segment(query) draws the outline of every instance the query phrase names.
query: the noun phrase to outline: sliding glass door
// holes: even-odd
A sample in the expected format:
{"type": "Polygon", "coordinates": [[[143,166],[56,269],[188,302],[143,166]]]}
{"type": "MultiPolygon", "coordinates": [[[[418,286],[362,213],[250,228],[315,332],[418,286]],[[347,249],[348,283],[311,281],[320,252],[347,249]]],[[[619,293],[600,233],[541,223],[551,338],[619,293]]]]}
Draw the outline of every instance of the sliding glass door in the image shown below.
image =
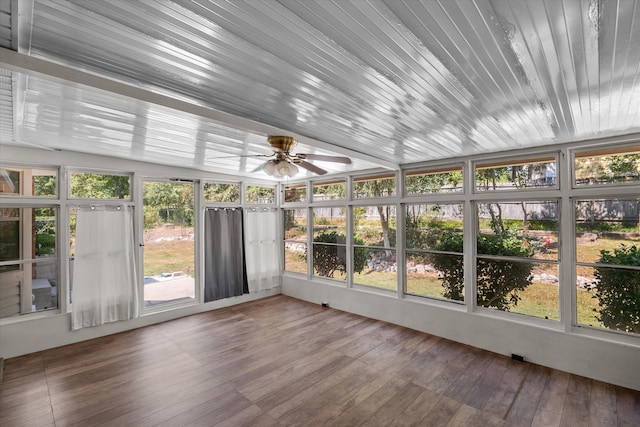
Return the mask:
{"type": "Polygon", "coordinates": [[[172,303],[195,301],[195,273],[194,210],[195,200],[194,182],[173,182],[143,181],[144,225],[144,250],[143,254],[144,264],[144,304],[146,308],[172,303]]]}

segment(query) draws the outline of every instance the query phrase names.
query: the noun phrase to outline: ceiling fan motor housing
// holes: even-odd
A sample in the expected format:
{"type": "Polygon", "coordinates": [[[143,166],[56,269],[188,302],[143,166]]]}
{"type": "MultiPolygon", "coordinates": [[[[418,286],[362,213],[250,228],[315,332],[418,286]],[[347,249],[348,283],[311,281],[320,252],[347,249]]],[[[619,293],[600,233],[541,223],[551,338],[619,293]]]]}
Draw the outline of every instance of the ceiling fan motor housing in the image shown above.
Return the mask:
{"type": "Polygon", "coordinates": [[[297,143],[296,138],[289,136],[273,135],[275,136],[268,136],[268,142],[274,150],[287,153],[293,150],[293,149],[297,143]]]}

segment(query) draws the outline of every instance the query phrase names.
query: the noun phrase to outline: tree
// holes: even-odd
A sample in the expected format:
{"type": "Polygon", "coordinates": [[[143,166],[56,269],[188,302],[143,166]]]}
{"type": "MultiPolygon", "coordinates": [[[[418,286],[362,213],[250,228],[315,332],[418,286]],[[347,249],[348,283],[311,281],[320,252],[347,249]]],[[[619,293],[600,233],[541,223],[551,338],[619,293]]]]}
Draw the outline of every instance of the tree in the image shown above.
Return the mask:
{"type": "MultiPolygon", "coordinates": [[[[533,263],[504,260],[477,258],[477,305],[508,311],[511,305],[516,305],[520,299],[518,292],[525,290],[532,282],[532,273],[533,263]]],[[[430,257],[434,268],[440,272],[443,287],[445,288],[444,297],[449,299],[458,300],[464,300],[464,277],[462,257],[445,253],[431,253],[430,257]]],[[[477,239],[478,253],[485,255],[491,255],[521,257],[532,257],[533,249],[522,240],[514,236],[507,237],[495,235],[478,235],[477,239]]],[[[444,229],[433,246],[434,251],[463,253],[463,235],[444,229]]]]}
{"type": "Polygon", "coordinates": [[[34,176],[33,181],[34,189],[33,194],[39,196],[56,196],[56,177],[48,175],[43,175],[41,176],[34,176]]]}
{"type": "Polygon", "coordinates": [[[146,182],[144,190],[145,220],[145,228],[150,228],[162,221],[188,227],[193,226],[193,203],[194,193],[193,184],[178,184],[166,182],[146,182]]]}
{"type": "Polygon", "coordinates": [[[239,202],[239,194],[240,184],[229,184],[207,183],[204,187],[205,200],[211,202],[239,202]]]}
{"type": "Polygon", "coordinates": [[[70,184],[71,194],[73,197],[84,198],[107,199],[121,199],[128,198],[130,194],[130,177],[126,175],[112,175],[88,173],[71,173],[70,184]]]}
{"type": "Polygon", "coordinates": [[[599,300],[599,307],[593,310],[597,313],[597,318],[608,328],[635,333],[640,333],[640,271],[620,268],[614,268],[614,266],[640,266],[640,249],[634,245],[629,246],[623,245],[614,249],[613,253],[607,250],[602,250],[598,264],[611,264],[613,267],[595,267],[594,277],[597,285],[589,289],[593,293],[592,297],[599,300]]]}
{"type": "Polygon", "coordinates": [[[450,171],[452,172],[434,173],[427,173],[415,175],[408,175],[405,180],[405,186],[408,194],[439,193],[441,189],[447,185],[454,189],[462,182],[462,171],[450,171]]]}
{"type": "MultiPolygon", "coordinates": [[[[314,238],[314,242],[313,255],[313,265],[315,270],[319,276],[328,277],[333,277],[337,271],[346,274],[346,236],[333,231],[330,232],[322,233],[314,238]]],[[[354,272],[358,273],[362,271],[366,263],[367,254],[364,248],[356,247],[354,250],[353,264],[354,272]]],[[[354,239],[354,245],[363,245],[364,243],[357,235],[354,239]]],[[[306,251],[304,255],[305,261],[307,258],[306,251]]]]}
{"type": "MultiPolygon", "coordinates": [[[[371,179],[357,183],[357,192],[366,197],[374,197],[376,198],[389,196],[395,193],[395,178],[389,178],[371,179]]],[[[387,205],[385,206],[376,206],[380,220],[383,233],[383,243],[384,247],[390,247],[390,224],[389,219],[391,211],[391,207],[387,205]]]]}

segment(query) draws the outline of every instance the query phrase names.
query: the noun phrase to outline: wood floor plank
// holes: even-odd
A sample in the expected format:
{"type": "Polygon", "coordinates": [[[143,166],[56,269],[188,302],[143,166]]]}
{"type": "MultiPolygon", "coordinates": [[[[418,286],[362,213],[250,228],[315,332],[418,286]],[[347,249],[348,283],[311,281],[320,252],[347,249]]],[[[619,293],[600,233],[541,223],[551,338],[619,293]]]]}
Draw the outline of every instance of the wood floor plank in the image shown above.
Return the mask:
{"type": "Polygon", "coordinates": [[[481,410],[486,405],[490,398],[496,394],[502,384],[502,380],[509,365],[510,360],[505,356],[497,355],[493,353],[488,353],[491,357],[481,366],[475,366],[476,369],[485,370],[474,383],[470,385],[466,393],[462,395],[460,400],[465,404],[481,410]]]}
{"type": "Polygon", "coordinates": [[[422,419],[437,403],[442,396],[442,395],[424,388],[420,395],[418,395],[414,401],[409,403],[402,413],[389,423],[389,426],[398,427],[408,427],[421,425],[420,423],[422,419]]]}
{"type": "Polygon", "coordinates": [[[616,395],[617,420],[618,426],[623,427],[640,426],[640,391],[635,391],[620,387],[614,387],[616,395]]]}
{"type": "Polygon", "coordinates": [[[342,356],[334,362],[319,369],[299,380],[292,382],[285,386],[275,389],[256,402],[260,407],[269,410],[308,390],[314,388],[316,384],[344,368],[353,362],[353,359],[346,356],[342,356]]]}
{"type": "Polygon", "coordinates": [[[608,426],[617,425],[616,406],[616,398],[614,386],[598,381],[591,381],[591,393],[589,401],[589,423],[594,426],[599,425],[608,426]]]}
{"type": "Polygon", "coordinates": [[[492,390],[488,390],[489,397],[486,401],[482,409],[501,418],[505,418],[509,412],[525,380],[527,373],[533,366],[529,364],[508,360],[505,372],[499,379],[497,387],[492,390]]]}
{"type": "Polygon", "coordinates": [[[418,423],[421,426],[431,426],[435,427],[440,426],[447,426],[453,419],[455,415],[462,406],[461,402],[443,395],[440,395],[440,397],[437,401],[418,423]]]}
{"type": "Polygon", "coordinates": [[[529,426],[532,422],[542,395],[550,376],[551,370],[547,368],[537,365],[530,365],[525,378],[505,419],[509,425],[518,426],[529,426]]]}
{"type": "Polygon", "coordinates": [[[242,410],[220,422],[213,425],[216,427],[269,427],[278,425],[280,424],[267,414],[265,414],[261,408],[256,405],[252,405],[242,410]]]}
{"type": "Polygon", "coordinates": [[[564,406],[570,377],[570,374],[559,371],[552,371],[548,382],[542,394],[532,421],[532,426],[560,426],[564,406]]]}
{"type": "Polygon", "coordinates": [[[373,413],[370,418],[365,421],[366,426],[387,426],[401,415],[408,406],[424,392],[424,388],[412,383],[408,383],[400,389],[396,395],[395,395],[385,403],[379,407],[379,409],[373,413]]]}
{"type": "Polygon", "coordinates": [[[202,426],[354,426],[361,425],[422,426],[437,425],[492,426],[547,425],[640,426],[640,391],[629,390],[501,356],[402,327],[279,295],[130,331],[6,360],[4,380],[0,387],[0,425],[13,427],[54,426],[202,426]]]}
{"type": "Polygon", "coordinates": [[[586,378],[574,375],[570,375],[568,385],[561,421],[561,425],[589,425],[590,412],[591,380],[586,378]]]}
{"type": "Polygon", "coordinates": [[[307,388],[285,401],[271,408],[265,406],[260,401],[260,406],[267,411],[273,418],[277,420],[285,414],[305,404],[328,390],[332,389],[342,382],[347,380],[352,377],[365,374],[369,368],[361,362],[354,360],[343,368],[326,377],[325,379],[317,383],[312,387],[307,388]]]}
{"type": "Polygon", "coordinates": [[[404,380],[393,376],[384,386],[377,390],[362,402],[340,416],[335,423],[336,425],[355,426],[362,425],[369,422],[373,422],[372,417],[377,411],[381,407],[392,399],[405,388],[408,383],[404,380]]]}

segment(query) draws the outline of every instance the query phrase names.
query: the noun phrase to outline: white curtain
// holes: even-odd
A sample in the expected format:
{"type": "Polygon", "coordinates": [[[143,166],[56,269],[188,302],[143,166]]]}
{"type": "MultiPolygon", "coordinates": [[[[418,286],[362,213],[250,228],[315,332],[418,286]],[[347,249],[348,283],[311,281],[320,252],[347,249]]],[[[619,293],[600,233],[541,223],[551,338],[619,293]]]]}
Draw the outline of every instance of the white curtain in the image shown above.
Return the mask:
{"type": "Polygon", "coordinates": [[[103,206],[99,207],[82,207],[77,210],[74,273],[72,295],[72,326],[74,330],[137,317],[138,298],[133,225],[133,208],[126,206],[103,206]]]}
{"type": "Polygon", "coordinates": [[[277,235],[278,216],[276,210],[246,209],[245,246],[246,266],[249,291],[251,293],[280,286],[280,265],[279,258],[280,250],[277,235]]]}

